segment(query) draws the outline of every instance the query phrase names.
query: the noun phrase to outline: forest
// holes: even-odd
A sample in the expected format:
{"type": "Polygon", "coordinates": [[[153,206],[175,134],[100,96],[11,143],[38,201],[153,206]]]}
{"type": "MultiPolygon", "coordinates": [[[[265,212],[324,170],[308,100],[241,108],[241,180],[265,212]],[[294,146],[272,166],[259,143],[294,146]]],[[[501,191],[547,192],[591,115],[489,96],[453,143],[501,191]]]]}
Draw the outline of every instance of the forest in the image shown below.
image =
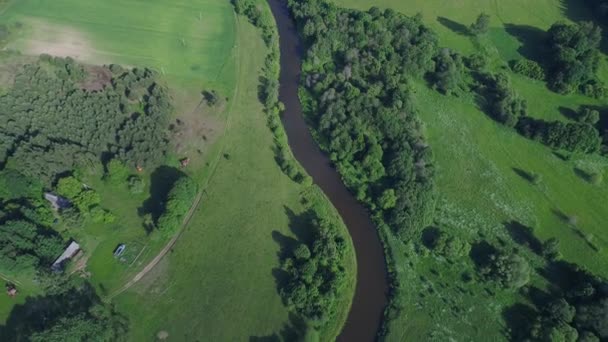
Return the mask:
{"type": "Polygon", "coordinates": [[[315,131],[317,139],[322,148],[327,151],[346,184],[356,195],[359,200],[365,202],[389,224],[393,231],[405,239],[429,223],[433,212],[434,169],[431,151],[423,136],[409,85],[409,78],[423,75],[434,68],[433,59],[437,52],[437,37],[416,18],[411,18],[390,10],[382,11],[374,7],[367,12],[342,9],[323,1],[291,1],[290,6],[308,49],[303,67],[303,104],[315,131]]]}
{"type": "Polygon", "coordinates": [[[171,107],[166,89],[155,80],[155,73],[147,69],[124,69],[116,65],[102,69],[95,76],[70,58],[61,58],[42,55],[37,61],[23,66],[18,70],[8,91],[0,97],[0,165],[7,165],[27,175],[41,180],[48,185],[55,182],[57,175],[67,172],[79,166],[97,165],[115,156],[132,167],[147,167],[156,165],[163,160],[167,144],[166,129],[171,107]]]}

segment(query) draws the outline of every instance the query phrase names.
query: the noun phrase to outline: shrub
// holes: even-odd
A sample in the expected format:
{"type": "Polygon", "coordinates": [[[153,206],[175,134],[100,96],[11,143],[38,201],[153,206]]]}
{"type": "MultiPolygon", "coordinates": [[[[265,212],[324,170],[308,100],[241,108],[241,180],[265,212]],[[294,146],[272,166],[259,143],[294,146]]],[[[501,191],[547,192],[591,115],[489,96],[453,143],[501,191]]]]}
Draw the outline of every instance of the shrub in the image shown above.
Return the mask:
{"type": "Polygon", "coordinates": [[[130,175],[128,179],[128,187],[130,192],[134,194],[138,194],[142,193],[145,189],[145,183],[142,178],[136,175],[130,175]]]}
{"type": "Polygon", "coordinates": [[[505,288],[516,289],[521,287],[528,283],[530,276],[530,267],[528,263],[521,255],[505,251],[498,251],[490,256],[489,260],[481,269],[482,275],[491,280],[498,282],[505,288]]]}
{"type": "Polygon", "coordinates": [[[435,70],[433,73],[433,82],[436,89],[442,93],[448,95],[457,93],[464,82],[464,65],[460,55],[444,47],[435,58],[435,70]]]}
{"type": "Polygon", "coordinates": [[[582,108],[578,115],[577,120],[582,123],[586,123],[591,125],[595,125],[599,122],[600,118],[600,114],[599,111],[587,107],[583,107],[585,108],[582,108]]]}
{"type": "Polygon", "coordinates": [[[129,177],[130,171],[125,165],[124,163],[117,159],[111,159],[106,165],[106,171],[105,178],[110,184],[117,185],[122,185],[126,182],[129,177]]]}
{"type": "Polygon", "coordinates": [[[197,193],[197,184],[189,177],[185,176],[178,179],[174,184],[168,195],[164,205],[164,210],[158,220],[157,228],[166,235],[171,235],[180,227],[185,217],[192,205],[197,193]]]}
{"type": "Polygon", "coordinates": [[[469,29],[472,34],[475,35],[479,35],[487,33],[489,29],[490,21],[491,17],[487,14],[485,13],[481,13],[477,18],[475,22],[471,25],[469,29]]]}
{"type": "Polygon", "coordinates": [[[524,76],[534,79],[539,80],[545,80],[545,73],[543,68],[536,62],[529,60],[525,59],[521,59],[513,62],[511,67],[513,71],[524,76]]]}

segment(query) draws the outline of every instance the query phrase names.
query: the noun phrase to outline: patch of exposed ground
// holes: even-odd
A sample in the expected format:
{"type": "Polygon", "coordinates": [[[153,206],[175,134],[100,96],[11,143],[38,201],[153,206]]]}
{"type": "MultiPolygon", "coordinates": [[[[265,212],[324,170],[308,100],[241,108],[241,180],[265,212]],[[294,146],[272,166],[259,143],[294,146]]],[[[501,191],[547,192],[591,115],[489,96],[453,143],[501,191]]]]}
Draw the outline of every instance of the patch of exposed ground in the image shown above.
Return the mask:
{"type": "Polygon", "coordinates": [[[89,61],[93,60],[96,54],[90,41],[85,34],[68,26],[54,24],[38,19],[29,19],[24,21],[30,30],[29,37],[25,42],[23,49],[24,53],[30,55],[39,55],[45,53],[53,56],[68,57],[68,56],[78,60],[89,61]]]}
{"type": "Polygon", "coordinates": [[[112,76],[112,72],[106,67],[98,66],[87,66],[86,69],[87,77],[78,85],[83,89],[90,91],[98,91],[103,90],[105,86],[111,83],[112,76]]]}

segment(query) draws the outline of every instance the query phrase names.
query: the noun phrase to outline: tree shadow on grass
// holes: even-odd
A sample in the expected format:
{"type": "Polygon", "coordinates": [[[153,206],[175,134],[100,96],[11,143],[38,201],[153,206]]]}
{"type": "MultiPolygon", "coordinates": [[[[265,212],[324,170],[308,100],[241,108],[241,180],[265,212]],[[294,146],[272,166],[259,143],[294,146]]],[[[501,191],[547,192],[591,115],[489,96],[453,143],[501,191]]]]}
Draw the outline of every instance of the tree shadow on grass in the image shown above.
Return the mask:
{"type": "Polygon", "coordinates": [[[68,315],[72,316],[82,312],[86,312],[94,305],[100,302],[92,286],[86,283],[83,287],[71,290],[58,294],[29,297],[26,298],[25,303],[16,305],[12,310],[4,325],[0,326],[0,339],[3,341],[14,341],[27,340],[23,337],[29,336],[33,333],[43,331],[56,323],[59,319],[68,315]]]}
{"type": "Polygon", "coordinates": [[[558,109],[559,112],[566,118],[573,121],[577,121],[577,120],[579,116],[578,112],[575,110],[567,107],[559,106],[558,109]]]}
{"type": "Polygon", "coordinates": [[[529,332],[533,321],[537,315],[537,311],[531,306],[521,303],[518,303],[506,308],[502,311],[502,315],[508,329],[505,334],[509,339],[511,341],[523,341],[529,337],[529,332]]]}
{"type": "Polygon", "coordinates": [[[297,341],[302,340],[302,336],[304,336],[306,332],[307,328],[305,322],[295,314],[290,313],[288,317],[288,321],[284,325],[279,332],[276,332],[266,336],[249,336],[249,342],[272,342],[293,341],[297,341]]]}
{"type": "MultiPolygon", "coordinates": [[[[150,183],[149,196],[138,210],[139,215],[142,216],[150,213],[155,223],[164,210],[165,201],[169,192],[172,188],[176,181],[182,177],[186,176],[186,174],[175,168],[163,165],[154,170],[150,176],[150,183]]],[[[150,228],[146,227],[147,231],[150,228]]]]}
{"type": "Polygon", "coordinates": [[[518,244],[528,248],[533,252],[539,256],[542,252],[542,244],[534,235],[532,228],[528,227],[514,220],[504,223],[505,227],[513,240],[515,242],[518,244]]]}
{"type": "Polygon", "coordinates": [[[446,17],[438,16],[437,21],[442,25],[455,33],[465,36],[471,36],[470,31],[468,27],[462,24],[447,18],[446,17]]]}
{"type": "Polygon", "coordinates": [[[488,264],[491,258],[491,256],[497,253],[497,249],[489,243],[485,241],[481,241],[472,245],[471,251],[470,252],[470,256],[473,261],[477,267],[477,268],[481,268],[488,264]]]}
{"type": "Polygon", "coordinates": [[[536,62],[542,65],[544,64],[548,52],[548,48],[546,43],[547,33],[539,28],[527,25],[505,24],[505,31],[516,39],[522,44],[517,50],[519,54],[525,58],[536,62]]]}

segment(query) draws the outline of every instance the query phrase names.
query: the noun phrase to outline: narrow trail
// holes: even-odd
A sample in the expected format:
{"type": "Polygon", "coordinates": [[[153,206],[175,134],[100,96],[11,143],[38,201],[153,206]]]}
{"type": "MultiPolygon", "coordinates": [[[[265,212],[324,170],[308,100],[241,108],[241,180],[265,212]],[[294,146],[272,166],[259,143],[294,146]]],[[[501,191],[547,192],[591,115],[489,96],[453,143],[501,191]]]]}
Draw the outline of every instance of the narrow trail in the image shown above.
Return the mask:
{"type": "MultiPolygon", "coordinates": [[[[186,229],[192,217],[198,208],[209,183],[214,176],[225,150],[225,145],[222,145],[213,164],[213,168],[206,180],[205,180],[196,196],[194,201],[182,223],[180,230],[171,238],[163,248],[146,266],[124,285],[120,288],[104,298],[105,301],[109,301],[121,294],[133,286],[140,280],[158,264],[174,246],[186,229]]],[[[240,73],[239,52],[239,48],[238,43],[235,38],[234,52],[234,56],[236,63],[236,80],[234,89],[232,99],[227,110],[227,115],[226,126],[222,134],[222,138],[229,129],[231,125],[232,112],[234,103],[238,97],[240,89],[240,81],[238,77],[240,73]]],[[[239,18],[234,14],[236,33],[234,37],[238,37],[239,25],[239,18]]],[[[198,109],[202,103],[201,101],[194,110],[198,109]]]]}

